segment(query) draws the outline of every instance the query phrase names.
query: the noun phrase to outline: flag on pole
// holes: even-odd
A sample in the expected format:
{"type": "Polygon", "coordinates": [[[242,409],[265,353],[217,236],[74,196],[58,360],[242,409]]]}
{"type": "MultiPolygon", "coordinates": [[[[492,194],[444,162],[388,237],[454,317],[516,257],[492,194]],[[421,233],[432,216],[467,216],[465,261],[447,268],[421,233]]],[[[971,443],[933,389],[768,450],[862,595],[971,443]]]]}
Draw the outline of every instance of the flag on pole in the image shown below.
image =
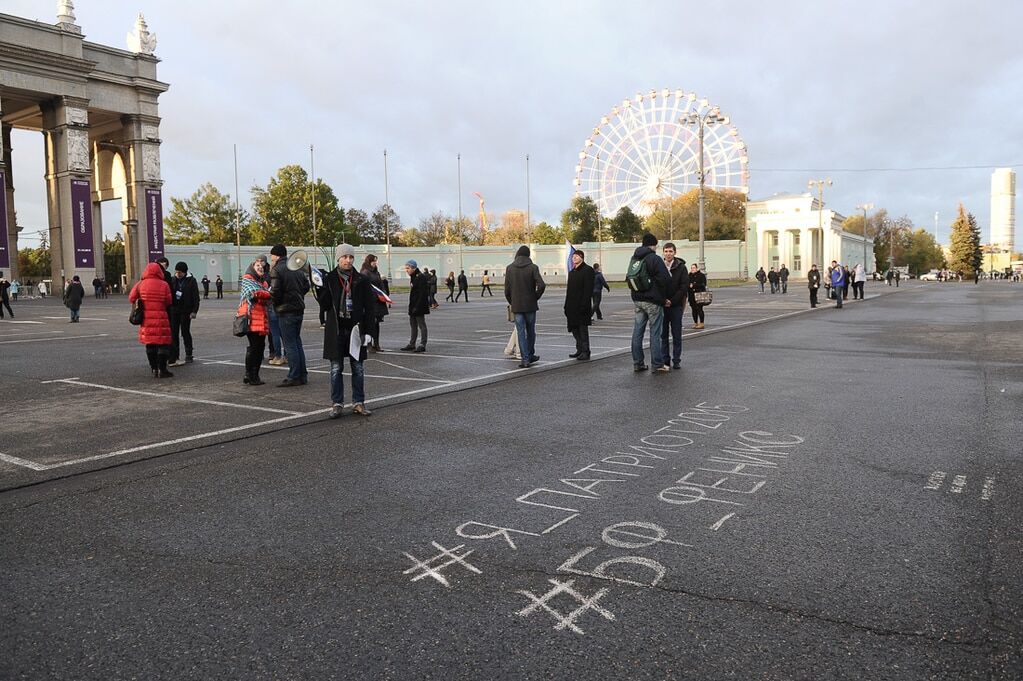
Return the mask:
{"type": "Polygon", "coordinates": [[[382,290],[376,286],[371,284],[371,287],[376,294],[377,298],[379,302],[389,304],[393,304],[393,300],[389,296],[389,295],[382,290]]]}
{"type": "Polygon", "coordinates": [[[573,256],[576,251],[574,247],[568,239],[566,239],[567,254],[566,263],[566,275],[573,270],[573,264],[572,260],[573,256]]]}

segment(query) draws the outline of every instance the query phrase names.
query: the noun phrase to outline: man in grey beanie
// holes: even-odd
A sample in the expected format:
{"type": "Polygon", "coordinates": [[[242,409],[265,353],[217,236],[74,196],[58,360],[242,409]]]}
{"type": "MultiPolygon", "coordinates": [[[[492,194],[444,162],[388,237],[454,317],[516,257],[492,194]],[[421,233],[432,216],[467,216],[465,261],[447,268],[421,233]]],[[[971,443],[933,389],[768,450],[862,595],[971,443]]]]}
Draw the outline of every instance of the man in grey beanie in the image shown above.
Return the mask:
{"type": "Polygon", "coordinates": [[[430,314],[430,285],[426,274],[420,271],[416,260],[408,260],[404,267],[410,279],[410,289],[408,310],[411,334],[409,343],[401,351],[425,352],[428,336],[425,315],[430,314]]]}

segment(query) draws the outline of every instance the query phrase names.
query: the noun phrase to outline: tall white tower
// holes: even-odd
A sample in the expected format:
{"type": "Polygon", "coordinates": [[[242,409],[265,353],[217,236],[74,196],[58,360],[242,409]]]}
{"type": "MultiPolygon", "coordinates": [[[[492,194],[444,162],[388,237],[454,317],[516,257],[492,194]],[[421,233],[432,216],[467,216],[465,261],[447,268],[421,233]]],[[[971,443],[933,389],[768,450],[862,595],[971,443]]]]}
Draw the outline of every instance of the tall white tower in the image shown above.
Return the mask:
{"type": "Polygon", "coordinates": [[[991,210],[990,214],[991,236],[991,244],[1011,252],[1015,251],[1014,233],[1015,229],[1015,172],[1010,168],[998,168],[992,173],[991,186],[991,210]]]}

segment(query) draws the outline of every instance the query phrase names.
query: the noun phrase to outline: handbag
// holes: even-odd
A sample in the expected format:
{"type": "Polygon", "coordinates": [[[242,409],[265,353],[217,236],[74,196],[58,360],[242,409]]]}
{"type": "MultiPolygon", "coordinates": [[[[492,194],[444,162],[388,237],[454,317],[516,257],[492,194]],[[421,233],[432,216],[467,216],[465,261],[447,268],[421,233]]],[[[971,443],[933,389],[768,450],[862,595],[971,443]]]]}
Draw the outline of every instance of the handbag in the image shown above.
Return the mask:
{"type": "Polygon", "coordinates": [[[704,291],[700,292],[694,292],[694,299],[695,303],[706,306],[712,304],[713,300],[713,296],[712,292],[708,291],[704,291]]]}
{"type": "Polygon", "coordinates": [[[130,324],[137,326],[142,325],[144,320],[144,309],[141,297],[136,302],[132,304],[132,308],[129,317],[130,324]]]}
{"type": "Polygon", "coordinates": [[[233,335],[239,337],[244,337],[249,333],[250,325],[250,319],[248,314],[239,314],[234,318],[233,325],[233,335]]]}

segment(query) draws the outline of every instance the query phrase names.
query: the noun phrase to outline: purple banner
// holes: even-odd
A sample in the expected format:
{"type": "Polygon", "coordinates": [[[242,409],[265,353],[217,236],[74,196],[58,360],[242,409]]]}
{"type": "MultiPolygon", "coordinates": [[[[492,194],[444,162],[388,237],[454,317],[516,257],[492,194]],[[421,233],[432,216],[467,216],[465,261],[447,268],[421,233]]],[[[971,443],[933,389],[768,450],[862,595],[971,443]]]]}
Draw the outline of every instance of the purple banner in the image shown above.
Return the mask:
{"type": "Polygon", "coordinates": [[[89,180],[71,179],[71,193],[72,213],[71,220],[74,233],[74,265],[68,273],[69,278],[76,268],[91,268],[95,267],[93,236],[91,189],[89,180]]]}
{"type": "Polygon", "coordinates": [[[149,261],[151,262],[164,255],[164,237],[162,211],[162,191],[157,188],[146,188],[145,194],[147,225],[149,240],[149,261]]]}
{"type": "Polygon", "coordinates": [[[9,244],[8,222],[7,218],[5,173],[0,172],[0,270],[5,270],[11,267],[11,256],[9,244]]]}

